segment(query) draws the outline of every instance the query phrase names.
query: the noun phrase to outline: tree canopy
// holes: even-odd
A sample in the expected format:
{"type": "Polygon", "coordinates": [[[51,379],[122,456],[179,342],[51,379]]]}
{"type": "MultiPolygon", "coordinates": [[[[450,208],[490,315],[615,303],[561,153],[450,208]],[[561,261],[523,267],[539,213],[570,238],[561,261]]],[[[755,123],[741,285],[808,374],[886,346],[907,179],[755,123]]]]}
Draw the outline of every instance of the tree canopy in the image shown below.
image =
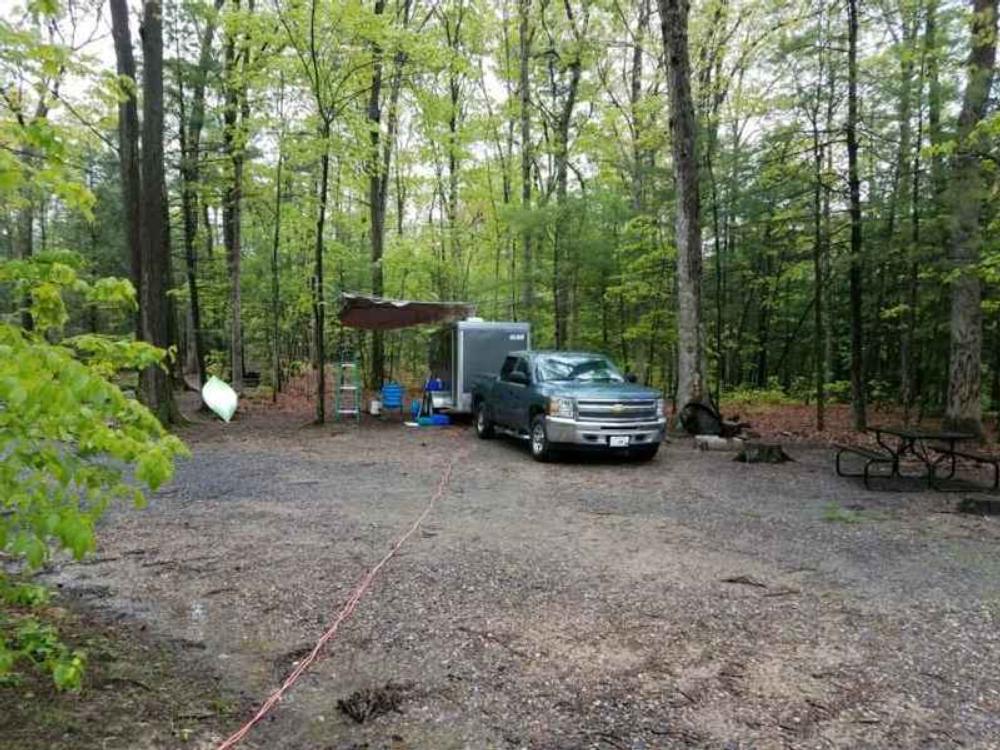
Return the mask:
{"type": "MultiPolygon", "coordinates": [[[[361,361],[373,387],[386,377],[425,375],[420,334],[364,334],[340,328],[327,312],[341,291],[476,303],[483,317],[531,321],[537,344],[601,350],[669,394],[772,388],[815,403],[821,428],[824,400],[851,398],[859,426],[868,404],[897,403],[908,418],[937,413],[975,430],[1000,400],[1000,254],[997,243],[996,1],[882,0],[876,3],[751,0],[670,1],[550,0],[199,0],[100,4],[91,0],[47,0],[7,8],[1,22],[0,245],[11,260],[69,248],[98,275],[131,276],[153,317],[136,334],[162,348],[174,346],[173,383],[196,382],[216,371],[241,388],[247,372],[278,389],[291,374],[351,355],[361,361]],[[674,96],[685,79],[691,92],[687,115],[674,96]],[[136,274],[137,253],[154,265],[149,279],[136,274]],[[691,361],[698,365],[699,389],[684,384],[691,361]],[[680,17],[687,21],[683,46],[671,37],[680,17]],[[137,210],[151,237],[132,236],[137,210]],[[141,183],[121,165],[140,158],[141,183]],[[162,116],[162,151],[155,145],[158,116],[162,116]]],[[[70,306],[67,330],[126,333],[129,322],[70,306]]],[[[31,301],[7,284],[3,310],[31,327],[31,301]]],[[[327,395],[320,391],[316,415],[323,420],[327,395]]]]}

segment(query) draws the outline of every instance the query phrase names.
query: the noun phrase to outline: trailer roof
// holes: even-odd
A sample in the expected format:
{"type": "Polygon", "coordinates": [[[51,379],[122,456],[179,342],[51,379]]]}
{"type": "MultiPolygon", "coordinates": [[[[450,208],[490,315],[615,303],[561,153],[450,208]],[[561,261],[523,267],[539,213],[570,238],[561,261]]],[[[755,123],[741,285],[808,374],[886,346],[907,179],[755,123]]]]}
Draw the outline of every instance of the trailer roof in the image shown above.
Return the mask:
{"type": "Polygon", "coordinates": [[[462,302],[440,302],[391,299],[356,293],[342,293],[339,317],[342,324],[351,328],[386,330],[420,325],[452,322],[472,316],[476,309],[474,303],[462,302]]]}

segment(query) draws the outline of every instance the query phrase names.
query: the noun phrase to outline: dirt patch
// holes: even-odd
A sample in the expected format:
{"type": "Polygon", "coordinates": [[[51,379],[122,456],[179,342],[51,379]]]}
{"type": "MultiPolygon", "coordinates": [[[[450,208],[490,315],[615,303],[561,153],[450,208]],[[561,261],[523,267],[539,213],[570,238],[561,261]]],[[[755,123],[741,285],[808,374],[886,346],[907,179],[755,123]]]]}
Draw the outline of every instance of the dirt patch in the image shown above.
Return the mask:
{"type": "Polygon", "coordinates": [[[18,686],[0,687],[0,750],[76,750],[87,748],[114,750],[142,750],[146,748],[208,747],[208,743],[245,710],[245,701],[223,686],[220,678],[200,650],[182,641],[153,636],[145,624],[96,610],[88,603],[89,593],[55,597],[55,605],[40,613],[44,621],[57,627],[66,643],[87,653],[88,665],[83,688],[79,694],[56,691],[48,677],[27,672],[18,686]]]}

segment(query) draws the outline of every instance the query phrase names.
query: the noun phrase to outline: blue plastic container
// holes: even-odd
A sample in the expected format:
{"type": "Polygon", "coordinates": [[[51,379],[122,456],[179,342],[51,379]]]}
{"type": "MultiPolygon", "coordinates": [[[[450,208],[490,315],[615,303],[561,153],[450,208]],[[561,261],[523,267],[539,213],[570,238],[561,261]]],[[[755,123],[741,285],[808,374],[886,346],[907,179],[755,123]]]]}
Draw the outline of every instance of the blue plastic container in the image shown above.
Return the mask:
{"type": "Polygon", "coordinates": [[[397,409],[402,410],[403,406],[403,387],[399,384],[394,382],[390,382],[383,385],[382,392],[382,397],[383,407],[387,409],[397,409]]]}

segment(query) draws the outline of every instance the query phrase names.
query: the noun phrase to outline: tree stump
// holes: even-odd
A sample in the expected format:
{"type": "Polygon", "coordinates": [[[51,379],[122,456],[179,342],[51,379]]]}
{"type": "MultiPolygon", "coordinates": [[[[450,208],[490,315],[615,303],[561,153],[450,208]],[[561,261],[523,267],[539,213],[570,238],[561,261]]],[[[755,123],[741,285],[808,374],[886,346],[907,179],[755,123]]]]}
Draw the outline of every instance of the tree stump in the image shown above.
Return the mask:
{"type": "Polygon", "coordinates": [[[783,449],[780,443],[754,441],[747,442],[741,451],[735,456],[734,461],[749,463],[782,463],[794,460],[783,449]]]}

